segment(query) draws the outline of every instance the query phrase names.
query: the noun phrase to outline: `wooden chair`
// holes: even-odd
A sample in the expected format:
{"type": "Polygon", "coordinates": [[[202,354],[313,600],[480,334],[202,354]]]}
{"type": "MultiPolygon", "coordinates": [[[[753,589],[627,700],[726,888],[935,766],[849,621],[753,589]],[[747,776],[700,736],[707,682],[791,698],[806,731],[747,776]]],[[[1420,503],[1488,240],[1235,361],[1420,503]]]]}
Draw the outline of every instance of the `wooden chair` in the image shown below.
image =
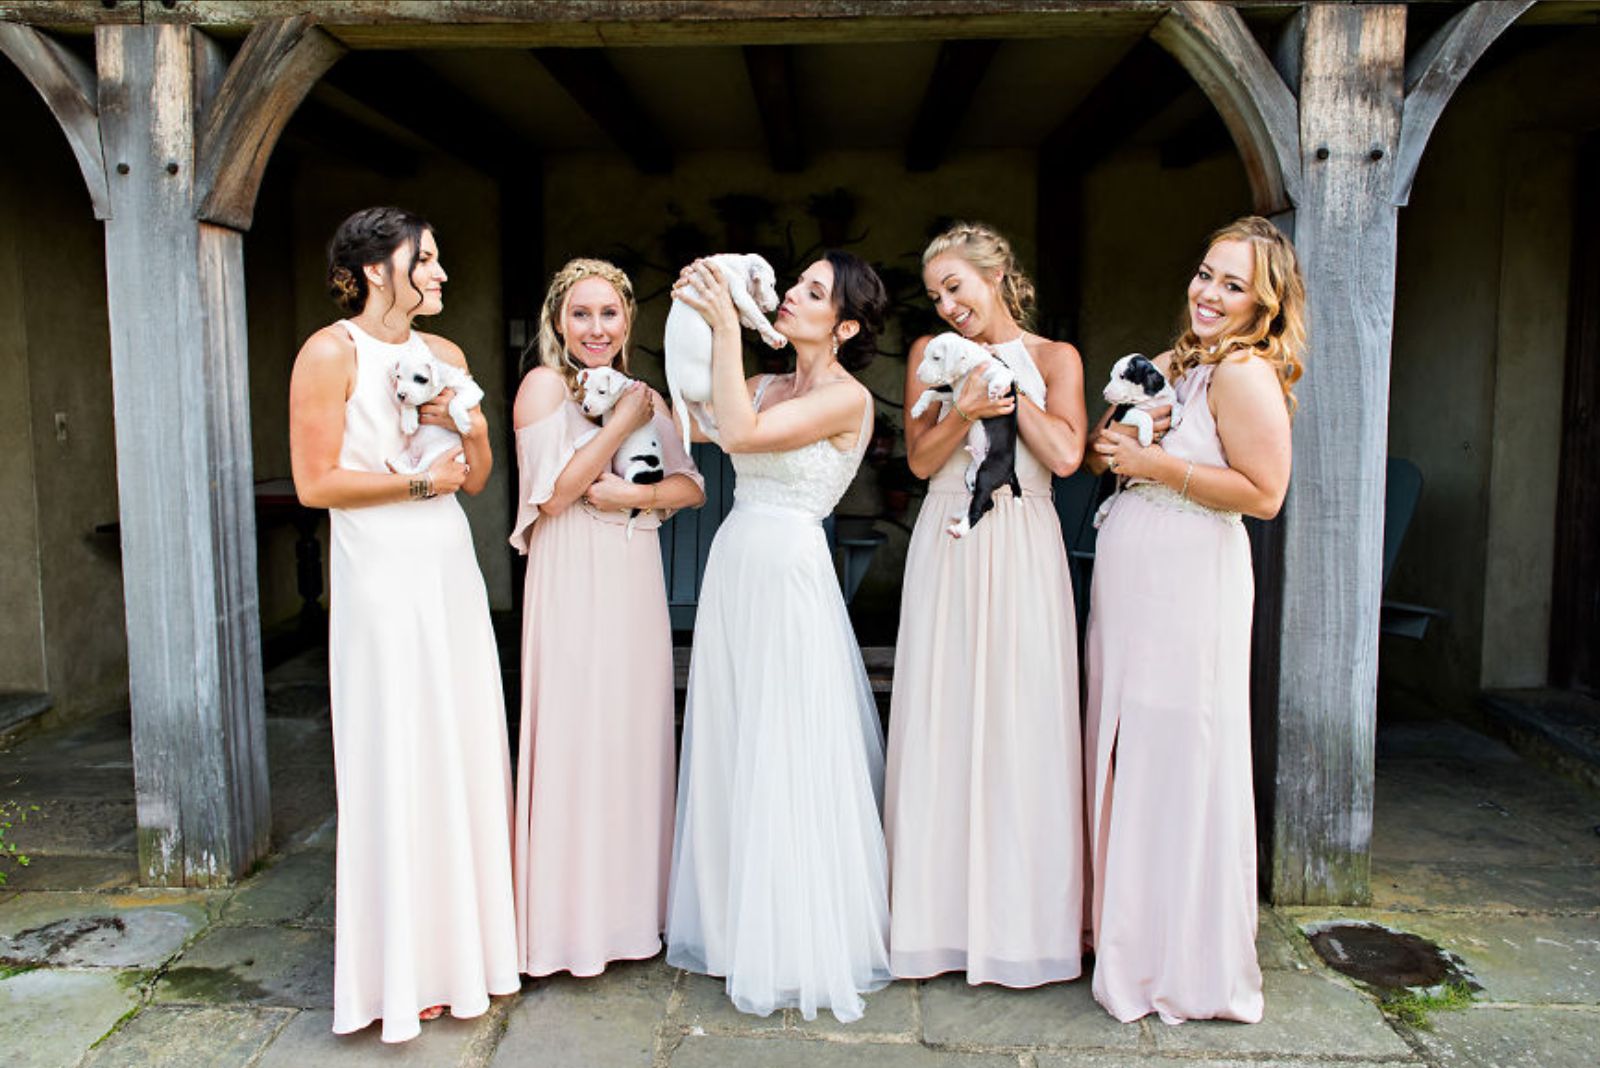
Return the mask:
{"type": "MultiPolygon", "coordinates": [[[[1390,456],[1386,466],[1385,514],[1383,534],[1383,558],[1382,585],[1386,589],[1401,547],[1420,498],[1423,482],[1420,470],[1409,460],[1390,456]]],[[[1429,624],[1434,618],[1446,618],[1448,613],[1438,609],[1385,599],[1381,603],[1379,632],[1419,640],[1425,636],[1429,624]]]]}

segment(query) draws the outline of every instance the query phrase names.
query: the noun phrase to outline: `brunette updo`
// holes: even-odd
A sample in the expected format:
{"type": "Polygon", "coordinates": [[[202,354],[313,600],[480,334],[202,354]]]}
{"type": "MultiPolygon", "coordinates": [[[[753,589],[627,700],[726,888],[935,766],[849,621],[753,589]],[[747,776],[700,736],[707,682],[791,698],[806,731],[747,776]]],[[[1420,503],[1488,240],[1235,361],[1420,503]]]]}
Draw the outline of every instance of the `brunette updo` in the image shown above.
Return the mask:
{"type": "Polygon", "coordinates": [[[860,327],[854,336],[840,341],[837,353],[838,362],[848,371],[856,371],[866,366],[877,353],[877,339],[883,328],[888,299],[886,288],[877,273],[868,263],[851,253],[839,250],[827,250],[823,256],[833,269],[832,304],[840,322],[854,320],[860,327]]]}
{"type": "Polygon", "coordinates": [[[410,278],[417,265],[422,233],[434,230],[430,223],[416,214],[397,207],[381,206],[360,210],[346,218],[336,230],[327,247],[327,281],[329,294],[342,311],[349,315],[359,314],[365,306],[370,291],[363,268],[373,264],[387,264],[399,247],[408,246],[411,253],[405,275],[410,278]]]}

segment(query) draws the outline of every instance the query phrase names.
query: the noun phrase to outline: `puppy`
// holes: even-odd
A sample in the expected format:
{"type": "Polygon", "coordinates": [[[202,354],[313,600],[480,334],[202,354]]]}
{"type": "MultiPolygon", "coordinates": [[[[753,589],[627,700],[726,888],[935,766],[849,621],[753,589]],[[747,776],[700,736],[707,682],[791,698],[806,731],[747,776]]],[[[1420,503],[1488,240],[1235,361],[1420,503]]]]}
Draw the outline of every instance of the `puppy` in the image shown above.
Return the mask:
{"type": "MultiPolygon", "coordinates": [[[[1010,369],[983,346],[948,331],[929,341],[917,370],[919,380],[930,387],[920,396],[910,415],[915,418],[923,414],[934,400],[951,407],[967,377],[976,372],[985,381],[990,399],[997,399],[1008,394],[1015,396],[1015,376],[1010,369]]],[[[1013,493],[1020,497],[1020,484],[1014,471],[1017,430],[1015,409],[1010,414],[979,419],[969,428],[966,449],[972,458],[965,474],[970,497],[967,513],[953,517],[946,529],[952,537],[961,538],[993,507],[992,493],[1002,485],[1011,485],[1013,493]]]]}
{"type": "MultiPolygon", "coordinates": [[[[712,330],[700,313],[674,299],[665,326],[665,366],[672,406],[682,427],[685,451],[690,448],[690,415],[686,402],[695,402],[701,426],[716,429],[710,419],[712,330]]],[[[764,258],[755,254],[721,254],[709,257],[708,262],[724,276],[743,326],[756,330],[768,345],[779,350],[789,342],[765,317],[778,307],[774,270],[764,258]]]]}
{"type": "MultiPolygon", "coordinates": [[[[659,484],[665,477],[662,459],[662,448],[651,421],[627,436],[613,457],[612,466],[614,473],[634,484],[659,484]]],[[[606,422],[615,404],[625,390],[634,380],[608,366],[579,371],[578,382],[581,392],[580,405],[586,416],[606,422]]],[[[627,539],[631,540],[639,509],[631,510],[626,530],[627,539]]]]}
{"type": "Polygon", "coordinates": [[[425,471],[442,455],[461,446],[461,436],[472,431],[470,410],[482,402],[484,393],[467,371],[426,354],[407,351],[397,359],[390,372],[395,397],[400,406],[400,424],[402,432],[408,435],[407,447],[402,454],[385,462],[396,473],[416,474],[425,471]],[[418,407],[436,397],[446,389],[455,390],[447,409],[458,431],[437,425],[419,425],[418,407]]]}
{"type": "MultiPolygon", "coordinates": [[[[1182,405],[1177,401],[1174,389],[1154,363],[1142,354],[1132,353],[1121,358],[1114,364],[1108,382],[1103,391],[1104,399],[1114,405],[1112,421],[1135,426],[1142,447],[1148,447],[1153,439],[1153,421],[1150,411],[1164,406],[1171,405],[1171,427],[1176,428],[1182,419],[1182,405]]],[[[1115,491],[1098,508],[1092,524],[1098,529],[1109,512],[1116,495],[1126,486],[1129,480],[1119,475],[1115,491]]]]}

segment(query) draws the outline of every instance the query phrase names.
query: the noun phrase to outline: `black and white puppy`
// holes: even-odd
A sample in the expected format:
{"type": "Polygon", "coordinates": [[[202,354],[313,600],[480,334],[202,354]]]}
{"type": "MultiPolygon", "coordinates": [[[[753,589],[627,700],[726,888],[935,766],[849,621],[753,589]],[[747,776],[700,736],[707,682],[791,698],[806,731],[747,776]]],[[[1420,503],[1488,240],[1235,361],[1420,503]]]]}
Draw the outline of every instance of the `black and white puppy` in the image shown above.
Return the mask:
{"type": "MultiPolygon", "coordinates": [[[[1015,374],[1000,360],[978,343],[949,332],[934,337],[926,346],[917,372],[919,380],[930,387],[920,396],[910,415],[918,418],[934,400],[951,407],[967,377],[976,372],[984,381],[991,399],[1015,393],[1015,374]]],[[[1017,434],[1015,409],[1010,414],[981,419],[969,430],[966,448],[972,458],[965,476],[971,495],[966,513],[952,517],[946,529],[952,537],[961,538],[993,507],[993,492],[1003,485],[1011,485],[1014,494],[1020,497],[1020,484],[1014,471],[1017,434]]]]}
{"type": "MultiPolygon", "coordinates": [[[[1133,353],[1120,358],[1113,366],[1108,382],[1103,391],[1104,400],[1113,405],[1112,421],[1136,427],[1141,446],[1148,447],[1152,442],[1154,433],[1152,411],[1163,406],[1171,406],[1171,427],[1176,428],[1182,420],[1182,406],[1177,400],[1175,390],[1157,366],[1143,354],[1133,353]]],[[[1093,524],[1098,530],[1117,496],[1130,480],[1119,475],[1115,492],[1102,503],[1095,514],[1093,524]]]]}
{"type": "MultiPolygon", "coordinates": [[[[662,482],[665,476],[662,458],[662,447],[654,428],[653,419],[627,436],[613,457],[612,468],[617,475],[634,484],[654,484],[662,482]]],[[[600,419],[603,424],[608,419],[612,409],[624,391],[635,380],[609,367],[587,368],[579,372],[578,381],[581,392],[580,405],[586,416],[600,419]]],[[[626,533],[630,541],[640,509],[635,508],[631,511],[626,533]]]]}

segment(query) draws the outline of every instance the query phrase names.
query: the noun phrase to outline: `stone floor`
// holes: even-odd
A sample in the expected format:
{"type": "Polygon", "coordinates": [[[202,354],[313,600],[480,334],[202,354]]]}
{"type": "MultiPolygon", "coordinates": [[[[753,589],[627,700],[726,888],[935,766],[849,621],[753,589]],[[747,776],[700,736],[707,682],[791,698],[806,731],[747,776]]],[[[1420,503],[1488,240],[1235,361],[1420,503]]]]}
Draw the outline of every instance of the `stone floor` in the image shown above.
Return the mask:
{"type": "Polygon", "coordinates": [[[31,736],[0,755],[0,796],[42,808],[11,834],[34,860],[0,888],[0,1065],[13,1068],[362,1066],[641,1066],[703,1068],[870,1065],[874,1068],[1096,1068],[1191,1063],[1223,1068],[1324,1064],[1504,1068],[1590,1068],[1600,1062],[1600,800],[1529,765],[1501,744],[1452,723],[1384,723],[1380,731],[1372,908],[1262,909],[1260,941],[1268,1013],[1261,1025],[1116,1023],[1093,1003],[1085,980],[1026,992],[968,986],[957,977],[896,984],[871,998],[865,1019],[847,1027],[786,1012],[762,1020],[735,1012],[716,981],[677,972],[658,960],[617,965],[600,978],[532,980],[477,1019],[432,1022],[412,1044],[385,1048],[373,1029],[347,1038],[331,1035],[333,819],[329,724],[316,668],[291,666],[271,676],[269,729],[276,852],[269,865],[232,891],[188,892],[137,889],[128,725],[116,717],[31,736]],[[1432,1012],[1422,1027],[1385,1016],[1374,998],[1320,963],[1305,938],[1305,929],[1339,918],[1376,921],[1430,938],[1459,956],[1482,987],[1470,1009],[1432,1012]]]}

